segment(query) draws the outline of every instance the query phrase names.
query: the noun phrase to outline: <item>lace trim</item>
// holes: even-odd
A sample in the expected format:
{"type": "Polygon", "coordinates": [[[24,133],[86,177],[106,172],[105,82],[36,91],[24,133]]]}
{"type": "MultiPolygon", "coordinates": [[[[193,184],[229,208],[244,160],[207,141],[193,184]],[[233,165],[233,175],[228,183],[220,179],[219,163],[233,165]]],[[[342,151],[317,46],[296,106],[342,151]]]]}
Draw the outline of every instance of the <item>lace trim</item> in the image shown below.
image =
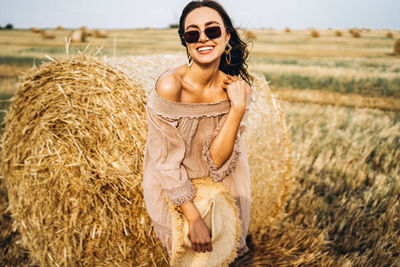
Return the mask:
{"type": "Polygon", "coordinates": [[[214,138],[215,138],[223,124],[226,118],[227,117],[223,117],[219,123],[217,127],[211,136],[204,141],[203,144],[202,153],[204,158],[207,163],[207,166],[210,172],[210,177],[216,182],[222,181],[225,177],[232,173],[236,166],[238,160],[241,154],[239,150],[240,142],[240,133],[239,129],[235,139],[232,153],[230,156],[223,164],[223,165],[218,168],[215,164],[211,157],[210,152],[210,146],[214,138]]]}
{"type": "Polygon", "coordinates": [[[189,179],[183,186],[176,188],[168,190],[165,190],[168,196],[174,204],[178,206],[183,204],[188,201],[193,199],[195,196],[197,189],[189,179]]]}
{"type": "MultiPolygon", "coordinates": [[[[157,91],[153,88],[150,93],[148,98],[147,107],[151,109],[155,114],[171,119],[178,119],[184,117],[197,118],[205,116],[210,117],[216,116],[228,113],[230,109],[230,100],[228,99],[213,103],[187,103],[170,101],[165,99],[158,95],[157,91]]],[[[246,94],[246,109],[249,109],[252,97],[252,92],[246,94]]]]}

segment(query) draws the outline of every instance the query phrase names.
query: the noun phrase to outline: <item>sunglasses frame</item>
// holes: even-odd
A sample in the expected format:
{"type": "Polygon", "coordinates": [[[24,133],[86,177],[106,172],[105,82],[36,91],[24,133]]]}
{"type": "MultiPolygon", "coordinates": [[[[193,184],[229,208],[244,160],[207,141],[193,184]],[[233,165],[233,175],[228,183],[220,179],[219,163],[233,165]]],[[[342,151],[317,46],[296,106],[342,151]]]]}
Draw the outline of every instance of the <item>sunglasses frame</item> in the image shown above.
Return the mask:
{"type": "MultiPolygon", "coordinates": [[[[199,41],[201,33],[204,32],[206,35],[210,40],[215,39],[216,39],[222,36],[222,27],[220,26],[211,26],[206,28],[205,27],[204,31],[196,30],[190,30],[183,33],[185,34],[181,35],[185,42],[189,44],[196,43],[199,41]],[[185,36],[185,35],[190,32],[197,32],[198,35],[197,36],[196,40],[192,42],[188,42],[186,37],[185,36]],[[210,29],[215,29],[213,28],[218,28],[219,30],[218,36],[214,37],[209,33],[206,32],[210,29]],[[210,34],[211,36],[211,37],[209,36],[210,34]]],[[[226,29],[225,27],[224,29],[226,29]]]]}

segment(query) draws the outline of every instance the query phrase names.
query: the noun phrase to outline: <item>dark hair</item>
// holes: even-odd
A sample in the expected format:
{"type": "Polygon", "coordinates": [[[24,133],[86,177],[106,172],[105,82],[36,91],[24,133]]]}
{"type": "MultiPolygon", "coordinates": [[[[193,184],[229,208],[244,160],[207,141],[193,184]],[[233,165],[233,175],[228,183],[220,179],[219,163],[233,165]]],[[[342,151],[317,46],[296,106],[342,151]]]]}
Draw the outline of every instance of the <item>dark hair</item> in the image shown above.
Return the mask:
{"type": "Polygon", "coordinates": [[[222,18],[226,28],[227,32],[231,35],[229,43],[232,47],[231,54],[231,61],[229,65],[226,61],[226,58],[222,55],[219,67],[220,70],[227,74],[234,75],[238,75],[242,77],[247,83],[251,84],[254,79],[247,71],[248,66],[246,60],[248,56],[247,43],[241,40],[237,31],[233,26],[232,22],[229,16],[222,6],[217,1],[209,0],[204,0],[202,1],[192,1],[185,6],[180,17],[179,23],[179,27],[178,31],[181,41],[182,45],[186,47],[186,44],[183,37],[184,31],[184,22],[187,15],[192,11],[197,8],[204,7],[208,7],[213,9],[217,11],[222,18]]]}

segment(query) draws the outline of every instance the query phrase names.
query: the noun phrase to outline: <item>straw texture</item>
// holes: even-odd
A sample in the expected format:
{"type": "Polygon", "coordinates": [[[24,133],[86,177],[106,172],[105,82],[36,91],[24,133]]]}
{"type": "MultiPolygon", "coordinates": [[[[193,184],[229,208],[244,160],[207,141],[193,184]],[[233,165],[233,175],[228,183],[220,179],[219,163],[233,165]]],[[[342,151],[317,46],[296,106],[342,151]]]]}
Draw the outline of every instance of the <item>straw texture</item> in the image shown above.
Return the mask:
{"type": "Polygon", "coordinates": [[[7,188],[11,213],[16,227],[22,233],[21,244],[29,250],[35,263],[45,266],[62,266],[85,265],[108,266],[112,265],[139,266],[150,259],[158,263],[165,261],[153,234],[150,221],[144,206],[141,186],[143,149],[146,137],[145,112],[146,98],[143,89],[123,73],[105,62],[89,56],[76,55],[46,64],[27,74],[16,93],[6,118],[6,126],[2,141],[2,170],[7,188]]]}

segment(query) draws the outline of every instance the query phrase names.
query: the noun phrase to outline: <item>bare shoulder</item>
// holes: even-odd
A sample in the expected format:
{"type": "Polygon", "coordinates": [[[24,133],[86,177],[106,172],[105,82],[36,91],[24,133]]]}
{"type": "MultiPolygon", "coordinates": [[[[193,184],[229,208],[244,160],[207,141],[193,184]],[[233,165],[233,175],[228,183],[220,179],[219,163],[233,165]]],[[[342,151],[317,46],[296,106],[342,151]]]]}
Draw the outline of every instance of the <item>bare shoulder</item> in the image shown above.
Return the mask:
{"type": "Polygon", "coordinates": [[[181,80],[179,76],[179,72],[178,74],[175,68],[174,70],[167,71],[161,74],[156,83],[155,88],[158,94],[158,95],[167,100],[174,101],[179,101],[182,86],[181,85],[181,80]]]}

